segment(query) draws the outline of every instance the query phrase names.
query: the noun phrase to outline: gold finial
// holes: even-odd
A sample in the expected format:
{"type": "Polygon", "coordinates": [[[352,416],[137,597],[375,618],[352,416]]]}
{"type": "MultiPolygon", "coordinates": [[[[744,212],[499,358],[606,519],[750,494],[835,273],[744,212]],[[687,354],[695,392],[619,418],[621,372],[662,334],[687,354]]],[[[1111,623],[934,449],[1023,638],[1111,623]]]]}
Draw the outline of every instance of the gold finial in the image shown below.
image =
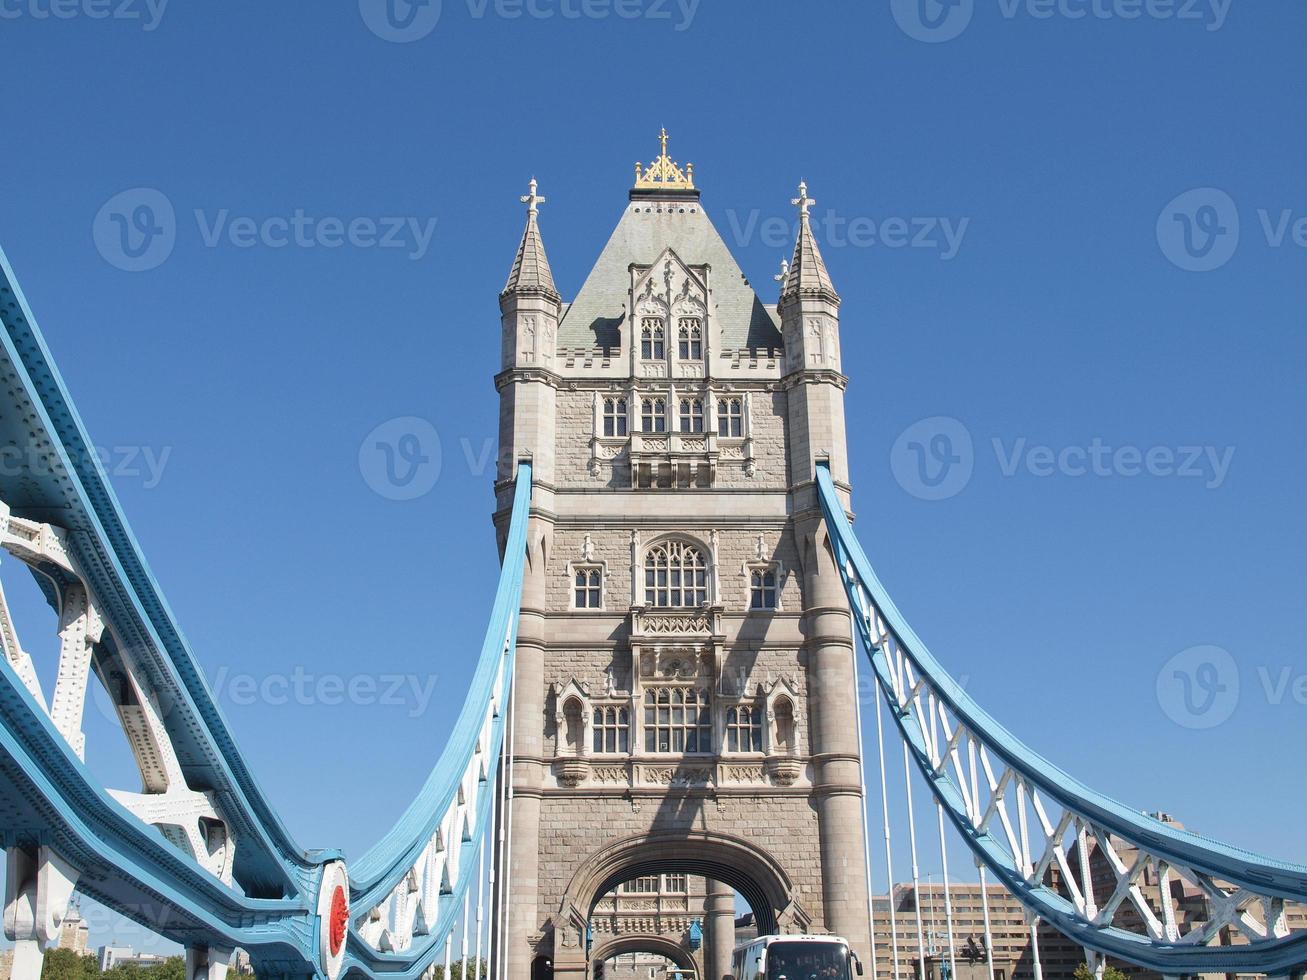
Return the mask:
{"type": "Polygon", "coordinates": [[[538,213],[538,206],[547,202],[546,198],[537,194],[538,183],[534,177],[529,182],[529,194],[520,197],[520,201],[528,205],[528,214],[533,215],[538,213]]]}
{"type": "Polygon", "coordinates": [[[672,189],[693,190],[693,164],[687,164],[684,171],[668,156],[667,149],[669,137],[664,126],[660,132],[660,156],[647,168],[643,168],[640,162],[636,162],[636,172],[635,187],[645,189],[672,189]]]}
{"type": "Polygon", "coordinates": [[[798,189],[799,197],[791,200],[792,205],[797,206],[800,210],[801,217],[807,217],[811,206],[817,203],[815,200],[808,198],[806,181],[801,181],[798,189]]]}

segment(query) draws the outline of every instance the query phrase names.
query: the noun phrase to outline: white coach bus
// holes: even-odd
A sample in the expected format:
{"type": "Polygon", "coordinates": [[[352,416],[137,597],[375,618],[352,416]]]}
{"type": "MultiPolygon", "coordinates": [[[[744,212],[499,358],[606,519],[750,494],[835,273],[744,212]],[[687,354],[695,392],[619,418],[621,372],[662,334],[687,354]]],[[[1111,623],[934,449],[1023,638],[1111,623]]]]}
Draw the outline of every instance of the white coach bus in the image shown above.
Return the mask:
{"type": "Polygon", "coordinates": [[[772,935],[762,937],[736,948],[733,954],[731,980],[850,980],[863,975],[863,967],[856,955],[852,953],[846,940],[835,936],[799,935],[772,935]]]}

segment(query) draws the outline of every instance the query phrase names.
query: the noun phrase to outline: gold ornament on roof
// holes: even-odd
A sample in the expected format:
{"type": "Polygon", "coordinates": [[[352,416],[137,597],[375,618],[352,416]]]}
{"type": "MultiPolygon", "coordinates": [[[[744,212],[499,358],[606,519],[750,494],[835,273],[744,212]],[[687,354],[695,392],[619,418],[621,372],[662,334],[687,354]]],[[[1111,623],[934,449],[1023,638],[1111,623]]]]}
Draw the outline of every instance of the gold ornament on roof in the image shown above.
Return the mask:
{"type": "Polygon", "coordinates": [[[693,180],[694,170],[693,164],[687,164],[684,171],[667,154],[668,135],[665,126],[660,132],[661,154],[648,168],[644,168],[640,162],[635,163],[635,189],[673,189],[694,190],[693,180]]]}

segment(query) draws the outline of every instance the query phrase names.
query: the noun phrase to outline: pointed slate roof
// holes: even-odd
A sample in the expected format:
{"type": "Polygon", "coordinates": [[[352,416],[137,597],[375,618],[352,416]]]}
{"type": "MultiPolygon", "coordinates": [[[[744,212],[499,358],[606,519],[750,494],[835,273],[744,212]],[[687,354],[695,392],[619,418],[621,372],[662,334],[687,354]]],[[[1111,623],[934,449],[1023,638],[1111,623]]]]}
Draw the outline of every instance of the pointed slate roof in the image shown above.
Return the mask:
{"type": "Polygon", "coordinates": [[[838,296],[811,229],[808,209],[815,201],[807,197],[807,182],[800,182],[799,197],[791,202],[800,208],[800,224],[794,252],[787,275],[781,285],[781,299],[801,295],[823,296],[838,301],[838,296]]]}
{"type": "Polygon", "coordinates": [[[671,248],[684,263],[693,266],[708,265],[714,306],[710,313],[720,327],[723,349],[782,348],[779,321],[773,309],[764,306],[699,203],[697,192],[691,195],[660,194],[643,197],[633,191],[632,198],[581,289],[563,317],[558,336],[559,347],[617,347],[627,312],[631,265],[650,266],[666,248],[671,248]]]}
{"type": "Polygon", "coordinates": [[[530,192],[520,200],[528,205],[527,224],[517,252],[503,293],[541,292],[555,299],[559,298],[538,226],[538,205],[546,200],[536,194],[537,182],[533,179],[529,183],[530,192]]]}

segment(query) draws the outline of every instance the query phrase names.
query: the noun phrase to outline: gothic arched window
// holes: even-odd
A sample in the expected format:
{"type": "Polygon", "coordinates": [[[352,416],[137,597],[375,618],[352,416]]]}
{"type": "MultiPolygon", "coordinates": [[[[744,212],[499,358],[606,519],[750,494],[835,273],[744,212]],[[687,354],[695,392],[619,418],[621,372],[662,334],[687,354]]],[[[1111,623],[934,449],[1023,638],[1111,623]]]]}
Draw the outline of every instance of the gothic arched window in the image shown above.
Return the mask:
{"type": "Polygon", "coordinates": [[[644,713],[645,751],[653,753],[708,753],[712,751],[712,724],[708,693],[694,688],[671,687],[646,690],[644,701],[644,713]]]}
{"type": "Polygon", "coordinates": [[[707,567],[702,553],[694,546],[678,541],[670,541],[651,548],[645,557],[645,602],[647,606],[667,608],[692,608],[707,603],[707,567]]]}
{"type": "Polygon", "coordinates": [[[737,438],[743,436],[743,404],[741,398],[723,398],[718,400],[718,436],[725,438],[737,438]]]}
{"type": "Polygon", "coordinates": [[[644,317],[642,321],[641,336],[641,354],[643,359],[662,360],[665,356],[665,337],[664,328],[660,319],[656,317],[644,317]]]}
{"type": "Polygon", "coordinates": [[[628,407],[626,398],[605,398],[603,404],[603,435],[609,437],[625,437],[628,433],[628,407]]]}
{"type": "Polygon", "coordinates": [[[777,575],[774,567],[752,569],[750,576],[750,609],[756,610],[777,609],[777,575]]]}
{"type": "Polygon", "coordinates": [[[680,433],[702,433],[704,429],[704,409],[702,399],[694,398],[684,398],[680,400],[679,407],[680,433]]]}
{"type": "Polygon", "coordinates": [[[731,752],[762,752],[762,713],[760,708],[747,706],[730,707],[726,713],[727,750],[731,752]]]}
{"type": "Polygon", "coordinates": [[[646,433],[661,433],[666,431],[666,401],[661,398],[645,398],[641,404],[641,423],[642,431],[646,433]]]}
{"type": "Polygon", "coordinates": [[[684,317],[679,320],[678,336],[679,344],[679,357],[683,360],[698,360],[702,358],[702,331],[699,318],[695,317],[684,317]]]}

